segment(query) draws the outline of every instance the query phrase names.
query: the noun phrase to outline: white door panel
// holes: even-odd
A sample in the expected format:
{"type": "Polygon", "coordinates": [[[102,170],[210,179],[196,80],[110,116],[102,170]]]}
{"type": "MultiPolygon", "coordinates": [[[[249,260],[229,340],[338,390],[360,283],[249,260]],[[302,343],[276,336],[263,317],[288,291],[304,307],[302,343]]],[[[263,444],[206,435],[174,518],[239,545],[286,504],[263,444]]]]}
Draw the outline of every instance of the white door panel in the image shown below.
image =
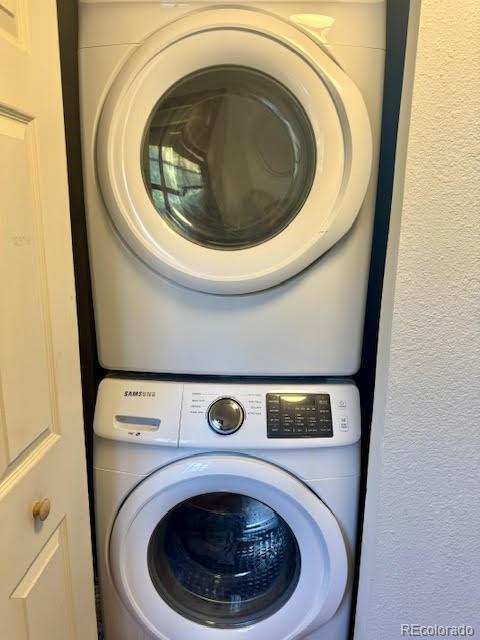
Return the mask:
{"type": "Polygon", "coordinates": [[[0,321],[0,339],[2,358],[2,390],[8,457],[4,464],[9,465],[38,437],[50,431],[53,423],[50,393],[51,382],[50,355],[50,342],[47,338],[44,312],[47,307],[42,249],[40,204],[38,200],[38,170],[35,149],[35,122],[20,113],[0,113],[0,162],[2,169],[0,176],[0,190],[3,195],[0,263],[1,290],[4,296],[0,321]],[[28,392],[28,402],[24,401],[28,392]]]}
{"type": "Polygon", "coordinates": [[[0,473],[0,567],[0,638],[19,640],[94,640],[96,633],[83,432],[77,332],[66,171],[56,12],[55,1],[0,0],[0,191],[2,195],[0,207],[0,473]],[[51,506],[44,521],[32,514],[33,503],[48,498],[51,506]]]}
{"type": "Polygon", "coordinates": [[[60,526],[55,532],[39,554],[18,586],[12,594],[11,598],[17,610],[16,633],[23,628],[23,635],[14,636],[19,640],[41,640],[45,638],[52,640],[72,640],[76,637],[72,612],[72,603],[66,568],[65,532],[64,526],[60,526]],[[52,595],[55,603],[55,616],[47,603],[52,600],[52,595]]]}

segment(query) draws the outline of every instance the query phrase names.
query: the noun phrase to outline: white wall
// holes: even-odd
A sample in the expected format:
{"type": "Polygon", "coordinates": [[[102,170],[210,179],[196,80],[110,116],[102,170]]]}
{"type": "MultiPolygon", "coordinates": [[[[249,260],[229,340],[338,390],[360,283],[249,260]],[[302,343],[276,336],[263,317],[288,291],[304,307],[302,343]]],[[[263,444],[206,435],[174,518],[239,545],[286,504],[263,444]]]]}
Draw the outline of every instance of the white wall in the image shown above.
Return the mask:
{"type": "Polygon", "coordinates": [[[474,0],[422,0],[415,65],[414,57],[419,1],[414,0],[407,49],[407,67],[401,116],[391,228],[383,299],[360,577],[355,640],[391,640],[401,637],[401,623],[472,625],[480,637],[480,1],[474,0]]]}

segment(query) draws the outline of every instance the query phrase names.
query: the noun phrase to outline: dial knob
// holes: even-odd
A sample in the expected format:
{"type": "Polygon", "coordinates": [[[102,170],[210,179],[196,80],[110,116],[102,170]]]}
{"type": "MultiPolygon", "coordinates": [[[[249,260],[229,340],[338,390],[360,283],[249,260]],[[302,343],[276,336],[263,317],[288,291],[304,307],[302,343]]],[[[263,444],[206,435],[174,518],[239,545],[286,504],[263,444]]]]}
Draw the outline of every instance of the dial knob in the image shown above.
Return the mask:
{"type": "Polygon", "coordinates": [[[208,422],[211,428],[218,433],[224,435],[232,434],[240,428],[244,420],[244,412],[240,404],[232,398],[224,397],[213,402],[208,411],[208,422]]]}

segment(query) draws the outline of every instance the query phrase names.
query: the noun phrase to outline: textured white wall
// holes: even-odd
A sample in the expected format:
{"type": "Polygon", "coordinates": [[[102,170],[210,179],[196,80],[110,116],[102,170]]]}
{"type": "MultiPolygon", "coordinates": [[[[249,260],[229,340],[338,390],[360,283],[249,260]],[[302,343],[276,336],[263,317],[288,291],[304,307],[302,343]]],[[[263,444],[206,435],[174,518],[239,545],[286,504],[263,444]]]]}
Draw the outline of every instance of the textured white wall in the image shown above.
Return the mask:
{"type": "Polygon", "coordinates": [[[471,624],[480,638],[480,156],[480,0],[424,0],[421,4],[416,62],[414,67],[415,36],[419,3],[413,0],[412,26],[407,50],[409,74],[405,78],[391,228],[383,299],[364,529],[355,640],[391,640],[402,637],[400,623],[439,624],[471,624]]]}

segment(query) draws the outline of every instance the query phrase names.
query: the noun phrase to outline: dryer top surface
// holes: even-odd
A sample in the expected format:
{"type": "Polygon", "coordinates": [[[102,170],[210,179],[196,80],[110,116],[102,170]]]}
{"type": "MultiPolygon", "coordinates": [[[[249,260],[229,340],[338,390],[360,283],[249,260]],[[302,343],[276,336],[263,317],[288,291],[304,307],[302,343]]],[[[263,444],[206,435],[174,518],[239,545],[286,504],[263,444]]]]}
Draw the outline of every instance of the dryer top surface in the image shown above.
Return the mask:
{"type": "MultiPolygon", "coordinates": [[[[346,45],[377,49],[385,49],[385,20],[386,6],[384,0],[336,0],[329,2],[312,2],[302,3],[289,0],[278,0],[274,2],[241,2],[242,7],[275,15],[282,18],[306,32],[320,43],[327,45],[346,45]]],[[[211,0],[207,2],[193,0],[183,3],[177,3],[137,0],[81,0],[79,11],[79,48],[125,44],[139,44],[152,33],[163,26],[188,14],[210,8],[234,6],[238,8],[240,4],[226,3],[221,0],[211,0]]]]}

